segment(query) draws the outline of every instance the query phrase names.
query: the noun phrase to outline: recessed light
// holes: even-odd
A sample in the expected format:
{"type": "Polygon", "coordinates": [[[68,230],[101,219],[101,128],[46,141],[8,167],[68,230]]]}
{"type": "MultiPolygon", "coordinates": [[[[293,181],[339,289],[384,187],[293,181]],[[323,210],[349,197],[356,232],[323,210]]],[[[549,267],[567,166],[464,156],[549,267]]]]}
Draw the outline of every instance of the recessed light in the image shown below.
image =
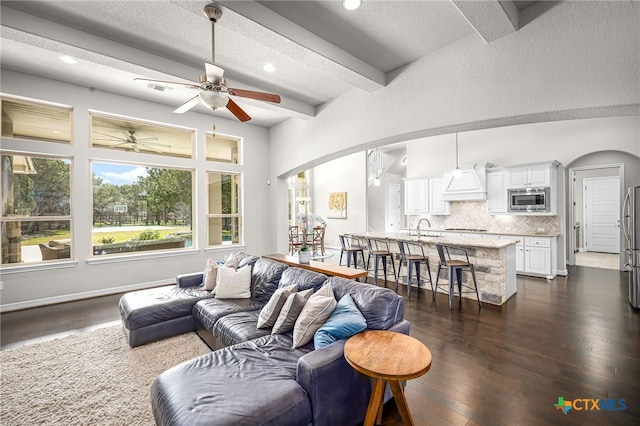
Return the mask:
{"type": "Polygon", "coordinates": [[[70,56],[64,55],[62,56],[60,56],[59,59],[63,62],[67,63],[68,64],[77,64],[78,62],[77,60],[70,56]]]}
{"type": "Polygon", "coordinates": [[[264,71],[269,72],[275,72],[276,70],[275,66],[273,64],[269,63],[263,66],[264,71]]]}
{"type": "Polygon", "coordinates": [[[350,11],[355,10],[359,8],[361,4],[361,0],[343,0],[343,8],[350,11]]]}

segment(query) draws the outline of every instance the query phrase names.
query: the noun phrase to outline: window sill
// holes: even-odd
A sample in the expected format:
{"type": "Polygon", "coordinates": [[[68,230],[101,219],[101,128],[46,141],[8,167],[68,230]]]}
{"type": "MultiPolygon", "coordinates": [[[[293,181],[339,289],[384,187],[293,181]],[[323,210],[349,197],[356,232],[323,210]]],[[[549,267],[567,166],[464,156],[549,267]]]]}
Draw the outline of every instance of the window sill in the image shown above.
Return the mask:
{"type": "Polygon", "coordinates": [[[165,252],[154,252],[137,254],[119,255],[105,255],[92,257],[86,260],[87,264],[91,265],[96,264],[118,263],[123,262],[144,260],[160,258],[182,256],[198,254],[201,251],[197,249],[187,249],[183,250],[165,252]]]}
{"type": "Polygon", "coordinates": [[[230,251],[242,251],[246,249],[246,246],[243,244],[234,244],[232,245],[223,245],[207,247],[204,251],[207,253],[212,253],[230,251]]]}
{"type": "Polygon", "coordinates": [[[15,264],[14,266],[8,266],[9,264],[2,265],[2,275],[9,274],[46,270],[68,268],[76,267],[78,262],[74,260],[70,260],[66,261],[45,263],[15,264]]]}

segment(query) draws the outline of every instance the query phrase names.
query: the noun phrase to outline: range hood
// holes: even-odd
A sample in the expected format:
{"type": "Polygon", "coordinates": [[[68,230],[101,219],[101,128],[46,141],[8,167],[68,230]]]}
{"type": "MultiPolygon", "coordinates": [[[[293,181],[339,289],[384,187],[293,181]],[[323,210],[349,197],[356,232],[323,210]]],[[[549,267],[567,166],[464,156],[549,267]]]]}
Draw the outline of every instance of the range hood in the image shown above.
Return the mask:
{"type": "Polygon", "coordinates": [[[442,200],[449,201],[486,200],[487,196],[486,181],[486,168],[494,166],[490,163],[484,162],[472,163],[474,164],[462,165],[460,168],[461,172],[459,176],[455,176],[452,170],[444,174],[444,183],[442,196],[442,200]]]}

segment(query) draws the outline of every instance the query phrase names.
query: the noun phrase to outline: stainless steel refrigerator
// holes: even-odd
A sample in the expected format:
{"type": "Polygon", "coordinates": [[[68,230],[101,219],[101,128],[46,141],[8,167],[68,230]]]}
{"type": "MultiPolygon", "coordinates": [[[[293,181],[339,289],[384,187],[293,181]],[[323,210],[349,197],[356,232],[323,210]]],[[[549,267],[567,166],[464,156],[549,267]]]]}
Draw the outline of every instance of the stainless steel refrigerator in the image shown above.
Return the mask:
{"type": "Polygon", "coordinates": [[[640,210],[640,186],[628,187],[623,208],[623,228],[625,239],[625,265],[629,272],[629,302],[635,308],[640,308],[640,210]]]}

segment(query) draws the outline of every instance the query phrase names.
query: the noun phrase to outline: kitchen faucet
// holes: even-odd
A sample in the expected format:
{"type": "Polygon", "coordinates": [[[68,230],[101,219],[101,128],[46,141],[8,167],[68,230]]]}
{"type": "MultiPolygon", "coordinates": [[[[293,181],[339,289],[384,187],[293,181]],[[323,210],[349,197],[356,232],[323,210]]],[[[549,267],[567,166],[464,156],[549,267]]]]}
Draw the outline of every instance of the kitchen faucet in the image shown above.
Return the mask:
{"type": "Polygon", "coordinates": [[[423,218],[419,220],[416,230],[416,233],[419,237],[420,235],[421,223],[424,221],[426,221],[428,225],[429,229],[431,226],[431,224],[429,220],[425,218],[423,218]]]}

